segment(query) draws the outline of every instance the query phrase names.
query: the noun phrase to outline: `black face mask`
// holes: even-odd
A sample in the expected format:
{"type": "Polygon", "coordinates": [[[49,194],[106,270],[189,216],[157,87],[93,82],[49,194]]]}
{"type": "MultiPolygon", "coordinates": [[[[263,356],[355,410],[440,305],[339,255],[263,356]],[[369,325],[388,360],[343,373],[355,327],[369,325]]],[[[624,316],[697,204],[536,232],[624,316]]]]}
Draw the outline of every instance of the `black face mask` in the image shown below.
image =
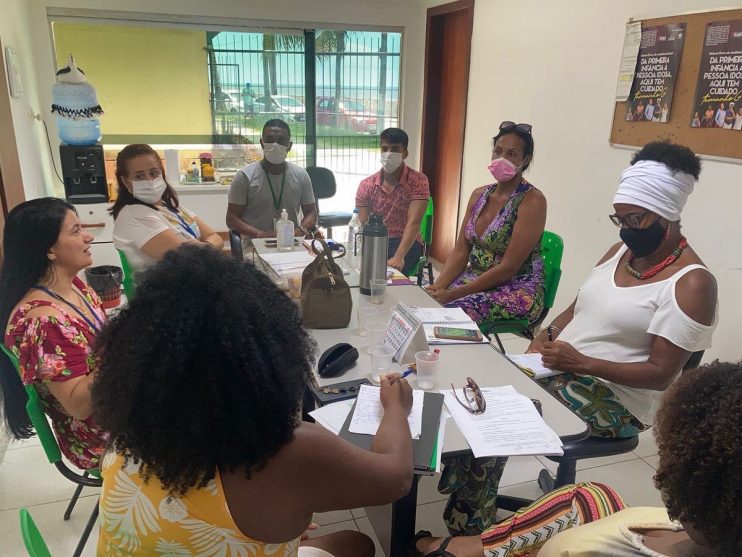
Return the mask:
{"type": "Polygon", "coordinates": [[[658,249],[662,242],[666,233],[667,229],[662,227],[658,219],[652,225],[647,228],[642,229],[622,228],[620,231],[620,238],[631,252],[633,257],[640,258],[644,257],[652,253],[658,249]]]}

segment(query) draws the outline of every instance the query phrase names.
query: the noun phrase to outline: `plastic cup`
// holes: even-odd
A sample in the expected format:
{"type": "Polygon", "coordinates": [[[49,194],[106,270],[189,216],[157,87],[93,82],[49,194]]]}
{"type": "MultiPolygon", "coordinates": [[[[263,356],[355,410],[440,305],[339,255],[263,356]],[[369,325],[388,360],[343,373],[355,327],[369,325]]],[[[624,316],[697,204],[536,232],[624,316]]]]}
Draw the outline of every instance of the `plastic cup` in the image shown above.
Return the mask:
{"type": "Polygon", "coordinates": [[[384,296],[387,284],[386,279],[371,279],[370,282],[370,293],[371,291],[370,299],[371,303],[375,304],[380,305],[384,303],[384,296]]]}
{"type": "Polygon", "coordinates": [[[416,366],[416,378],[417,386],[421,389],[432,389],[435,385],[435,376],[437,375],[439,364],[439,354],[431,351],[420,351],[415,354],[416,366]]]}
{"type": "Polygon", "coordinates": [[[379,313],[378,309],[364,305],[360,305],[357,309],[357,322],[358,320],[357,333],[360,336],[367,336],[366,325],[376,319],[379,313]]]}
{"type": "Polygon", "coordinates": [[[365,327],[367,335],[370,339],[369,350],[369,354],[371,348],[379,344],[383,344],[386,330],[387,327],[385,323],[377,321],[372,321],[367,323],[365,327]]]}
{"type": "Polygon", "coordinates": [[[387,374],[391,370],[391,366],[394,352],[392,348],[383,344],[373,345],[370,349],[371,361],[371,377],[374,382],[379,383],[381,379],[381,375],[387,374]]]}

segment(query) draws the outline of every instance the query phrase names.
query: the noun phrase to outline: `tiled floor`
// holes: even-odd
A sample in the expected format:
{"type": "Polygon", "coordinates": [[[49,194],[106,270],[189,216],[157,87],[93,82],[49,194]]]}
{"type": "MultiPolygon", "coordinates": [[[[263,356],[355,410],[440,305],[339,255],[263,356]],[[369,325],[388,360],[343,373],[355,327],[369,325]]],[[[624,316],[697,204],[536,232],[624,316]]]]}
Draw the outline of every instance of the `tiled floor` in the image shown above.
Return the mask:
{"type": "MultiPolygon", "coordinates": [[[[65,523],[62,516],[68,500],[72,494],[74,486],[60,475],[46,460],[42,449],[35,438],[21,443],[12,443],[6,452],[0,470],[0,556],[11,557],[26,555],[19,531],[18,508],[27,507],[48,544],[53,556],[70,556],[96,501],[96,489],[86,488],[70,520],[65,523]]],[[[577,481],[599,481],[613,486],[629,505],[661,505],[660,493],[654,488],[652,479],[657,463],[657,450],[650,431],[640,435],[640,443],[635,452],[619,456],[581,461],[578,466],[577,481]]],[[[556,465],[546,458],[523,457],[510,458],[501,482],[501,493],[533,498],[539,495],[536,477],[543,466],[555,471],[556,465]]],[[[428,529],[439,536],[446,532],[441,517],[446,499],[436,491],[437,477],[424,477],[421,481],[418,498],[417,529],[428,529]]],[[[372,527],[363,508],[316,515],[315,519],[322,526],[313,533],[320,534],[345,529],[360,530],[375,538],[372,527]]],[[[504,339],[506,351],[524,350],[525,341],[512,337],[504,339]]],[[[94,531],[83,555],[93,556],[97,535],[94,531]]]]}

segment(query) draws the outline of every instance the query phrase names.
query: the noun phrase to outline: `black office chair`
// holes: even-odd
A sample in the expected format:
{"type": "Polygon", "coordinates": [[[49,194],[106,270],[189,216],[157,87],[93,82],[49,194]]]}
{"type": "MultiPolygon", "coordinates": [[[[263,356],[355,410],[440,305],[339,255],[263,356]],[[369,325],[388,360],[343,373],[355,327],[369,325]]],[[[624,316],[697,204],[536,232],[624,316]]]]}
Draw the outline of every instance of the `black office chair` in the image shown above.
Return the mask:
{"type": "MultiPolygon", "coordinates": [[[[637,435],[633,437],[612,439],[604,438],[588,437],[579,441],[565,443],[563,446],[564,456],[547,456],[548,459],[558,463],[556,478],[552,478],[548,469],[542,469],[538,478],[539,487],[545,493],[576,482],[576,464],[578,460],[623,454],[634,450],[638,445],[639,439],[637,435]]],[[[520,497],[505,496],[497,496],[497,508],[514,512],[534,502],[520,497]]],[[[692,354],[683,369],[683,373],[698,367],[705,351],[699,351],[692,354]]]]}
{"type": "Polygon", "coordinates": [[[244,259],[241,236],[240,234],[230,229],[229,232],[229,236],[230,250],[233,257],[239,261],[243,261],[244,259]]]}
{"type": "Polygon", "coordinates": [[[352,212],[340,211],[321,212],[319,206],[319,200],[333,197],[336,193],[337,188],[335,178],[331,170],[321,167],[308,167],[307,170],[311,180],[318,211],[318,226],[322,227],[327,229],[328,238],[332,238],[332,227],[339,226],[346,226],[352,217],[352,212]]]}

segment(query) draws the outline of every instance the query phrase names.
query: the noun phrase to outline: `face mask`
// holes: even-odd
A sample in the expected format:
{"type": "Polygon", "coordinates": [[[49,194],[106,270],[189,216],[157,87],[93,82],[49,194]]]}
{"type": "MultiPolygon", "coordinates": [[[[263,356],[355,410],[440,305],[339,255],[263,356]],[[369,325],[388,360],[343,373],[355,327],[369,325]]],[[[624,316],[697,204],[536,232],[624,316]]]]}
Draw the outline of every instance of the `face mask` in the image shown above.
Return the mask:
{"type": "Polygon", "coordinates": [[[396,171],[401,165],[403,161],[403,157],[402,153],[389,152],[385,152],[381,154],[380,161],[385,173],[390,174],[396,171]]]}
{"type": "Polygon", "coordinates": [[[631,252],[633,257],[639,258],[647,256],[657,250],[665,237],[667,229],[662,227],[658,219],[649,228],[641,229],[622,228],[620,231],[620,238],[631,252]]]}
{"type": "Polygon", "coordinates": [[[500,157],[491,161],[490,165],[488,167],[493,177],[499,182],[507,182],[515,176],[520,168],[515,166],[512,162],[502,157],[500,157]]]}
{"type": "Polygon", "coordinates": [[[166,189],[166,183],[161,175],[153,180],[132,180],[132,195],[137,199],[148,204],[154,204],[160,201],[163,193],[166,189]]]}
{"type": "Polygon", "coordinates": [[[288,151],[288,147],[277,143],[264,143],[263,147],[264,157],[267,161],[273,164],[282,164],[286,159],[288,151]]]}

